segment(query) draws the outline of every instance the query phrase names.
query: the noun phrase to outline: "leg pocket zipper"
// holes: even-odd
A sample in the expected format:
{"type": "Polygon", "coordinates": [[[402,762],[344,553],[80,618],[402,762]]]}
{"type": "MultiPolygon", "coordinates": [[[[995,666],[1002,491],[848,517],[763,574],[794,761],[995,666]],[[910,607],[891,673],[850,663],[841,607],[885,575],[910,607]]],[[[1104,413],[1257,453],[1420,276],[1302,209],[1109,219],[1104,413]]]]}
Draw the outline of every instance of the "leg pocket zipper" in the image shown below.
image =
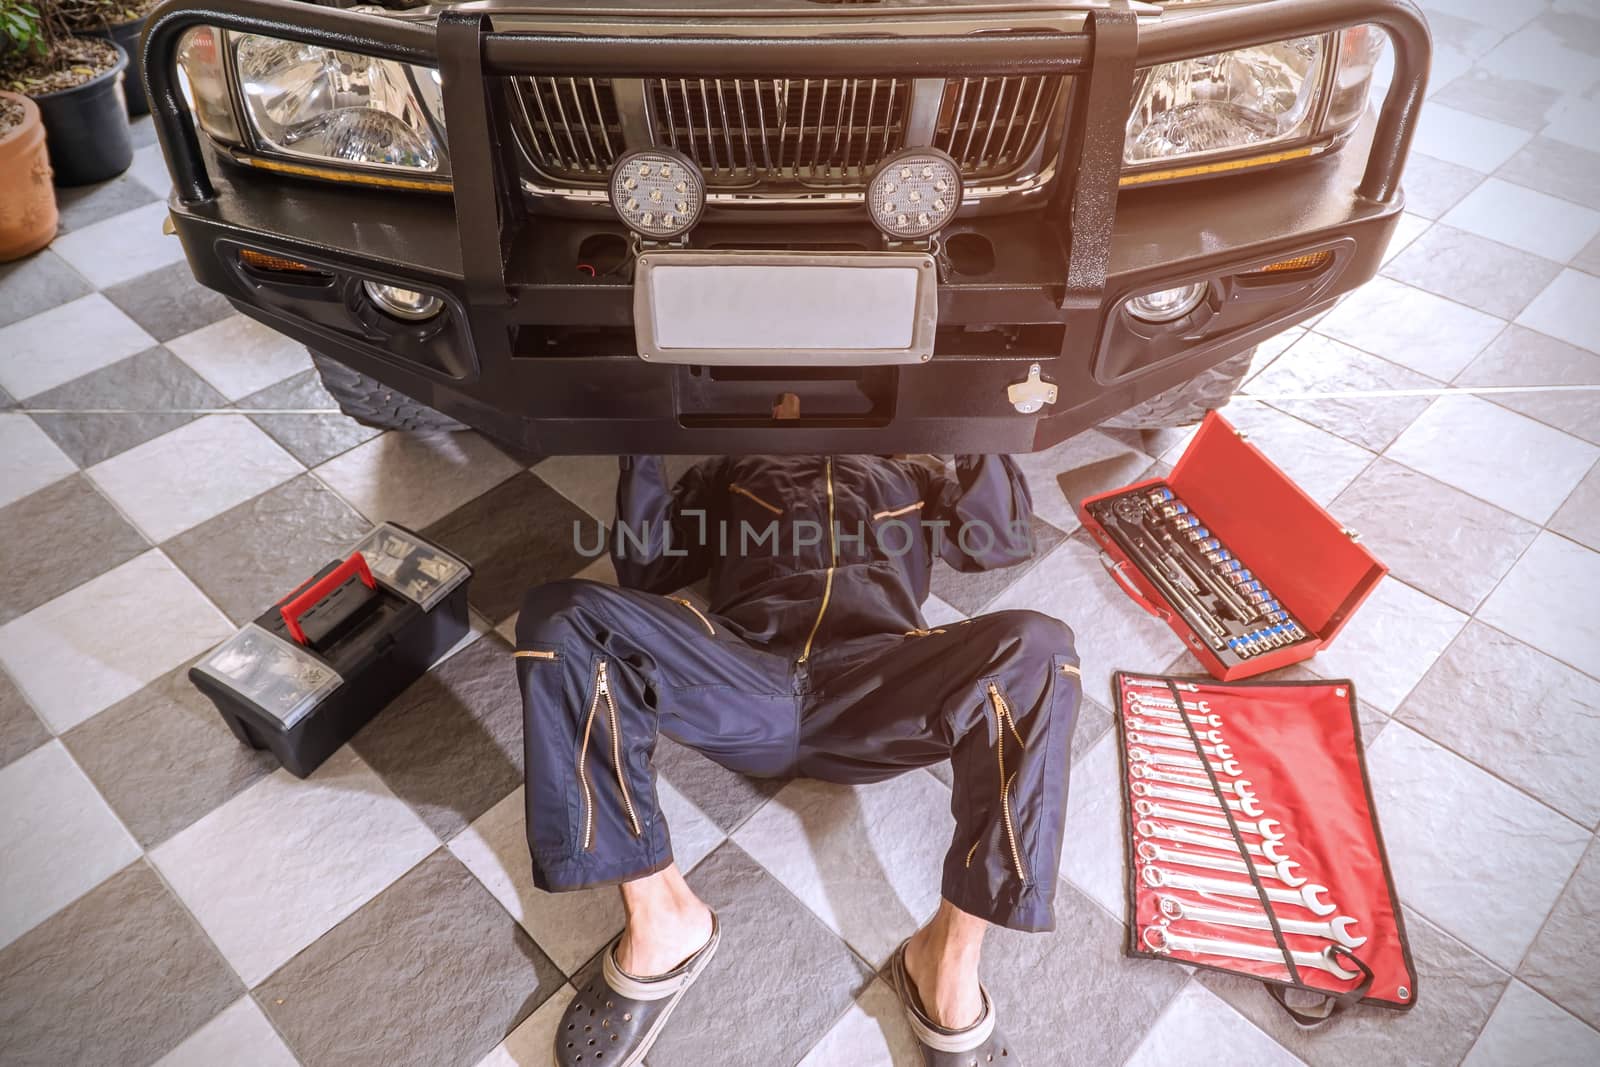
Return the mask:
{"type": "MultiPolygon", "coordinates": [[[[627,785],[622,753],[622,741],[616,704],[609,685],[607,660],[601,659],[598,664],[596,679],[596,706],[602,697],[606,704],[611,735],[612,761],[620,796],[629,826],[635,836],[642,836],[642,830],[627,785]]],[[[590,714],[592,721],[593,707],[590,714]]]]}
{"type": "MultiPolygon", "coordinates": [[[[1010,791],[1017,772],[1007,773],[1004,755],[1006,732],[1010,732],[1019,749],[1025,746],[1013,718],[1009,705],[995,683],[989,683],[988,688],[989,702],[995,717],[996,729],[996,744],[1001,816],[1006,841],[1015,872],[1024,886],[1029,885],[1029,877],[1023,864],[1010,803],[1010,791]]],[[[969,868],[978,845],[976,841],[966,857],[969,868]]]]}
{"type": "Polygon", "coordinates": [[[667,597],[667,599],[679,604],[694,614],[705,627],[709,635],[714,636],[716,632],[710,620],[687,598],[677,597],[667,597]]]}

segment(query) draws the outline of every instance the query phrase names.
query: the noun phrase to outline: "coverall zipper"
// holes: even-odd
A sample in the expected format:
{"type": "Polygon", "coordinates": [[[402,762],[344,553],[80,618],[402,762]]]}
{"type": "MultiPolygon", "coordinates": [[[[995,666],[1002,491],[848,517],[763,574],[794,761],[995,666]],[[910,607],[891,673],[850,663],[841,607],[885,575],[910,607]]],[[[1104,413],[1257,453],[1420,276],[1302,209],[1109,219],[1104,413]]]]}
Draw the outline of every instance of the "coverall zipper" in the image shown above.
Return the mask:
{"type": "Polygon", "coordinates": [[[783,512],[781,508],[770,503],[739,484],[731,484],[729,488],[731,492],[742,495],[773,514],[781,516],[783,512]]]}
{"type": "MultiPolygon", "coordinates": [[[[1020,749],[1025,747],[1011,714],[1009,706],[994,683],[989,683],[988,692],[996,723],[996,748],[998,769],[1001,786],[1000,796],[1002,821],[1015,871],[1024,885],[1028,884],[1029,879],[1022,861],[1009,801],[1010,791],[1016,772],[1007,775],[1004,757],[1004,738],[1008,728],[1020,749]]],[[[966,863],[969,868],[979,842],[975,842],[967,856],[966,863]]]]}
{"type": "Polygon", "coordinates": [[[667,599],[679,604],[691,611],[707,629],[709,635],[714,636],[716,632],[710,620],[687,598],[677,597],[668,597],[667,599]]]}
{"type": "Polygon", "coordinates": [[[834,517],[834,492],[831,457],[826,457],[825,462],[825,472],[828,507],[828,521],[830,548],[830,565],[826,570],[824,590],[818,612],[801,654],[796,662],[801,665],[807,661],[824,615],[827,609],[837,563],[837,541],[834,517]]]}
{"type": "Polygon", "coordinates": [[[616,705],[609,687],[607,660],[602,659],[598,665],[596,689],[597,700],[603,698],[607,706],[612,742],[612,761],[622,802],[631,830],[635,836],[642,836],[642,831],[627,787],[622,756],[620,729],[616,705]]]}

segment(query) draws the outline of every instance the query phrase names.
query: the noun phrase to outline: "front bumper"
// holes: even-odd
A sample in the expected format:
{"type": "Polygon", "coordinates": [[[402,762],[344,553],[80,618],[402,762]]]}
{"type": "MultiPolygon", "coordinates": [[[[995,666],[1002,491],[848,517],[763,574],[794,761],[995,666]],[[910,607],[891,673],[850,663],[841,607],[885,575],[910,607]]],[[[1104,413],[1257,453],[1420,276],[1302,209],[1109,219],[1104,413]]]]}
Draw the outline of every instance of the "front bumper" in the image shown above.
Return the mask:
{"type": "MultiPolygon", "coordinates": [[[[1427,76],[1428,40],[1422,18],[1406,0],[1276,0],[1139,26],[1127,11],[1095,9],[1081,34],[900,38],[789,38],[744,49],[728,37],[597,38],[497,32],[485,11],[446,10],[436,27],[272,0],[231,0],[201,9],[173,0],[152,16],[145,37],[147,85],[175,188],[171,214],[196,276],[251,316],[462,421],[541,454],[636,452],[1024,452],[1046,447],[1179,383],[1322,309],[1376,273],[1399,211],[1398,183],[1427,76]],[[923,365],[850,368],[714,368],[649,364],[633,347],[633,285],[626,265],[591,275],[577,267],[626,233],[608,221],[541,214],[520,195],[514,156],[501,141],[489,77],[510,74],[692,75],[714,69],[728,73],[827,76],[1061,74],[1078,78],[1058,178],[1046,203],[1017,212],[962,218],[945,231],[934,358],[923,365]],[[454,195],[383,191],[292,180],[227,164],[197,136],[173,77],[173,50],[184,29],[200,24],[321,43],[442,68],[454,177],[454,195]],[[1121,139],[1134,67],[1368,22],[1385,29],[1396,49],[1395,75],[1382,108],[1343,149],[1308,162],[1202,182],[1118,191],[1121,139]],[[1214,283],[1205,321],[1176,332],[1139,329],[1117,310],[1128,295],[1203,279],[1214,283]],[[404,325],[362,309],[363,278],[437,293],[447,313],[428,325],[404,325]],[[326,271],[333,282],[318,292],[276,285],[238,266],[240,247],[291,257],[326,271]],[[1007,395],[1036,365],[1058,398],[1036,413],[1020,414],[1007,395]],[[1240,279],[1257,266],[1314,251],[1333,253],[1320,269],[1275,279],[1240,279]],[[773,398],[789,392],[799,399],[799,418],[772,418],[773,398]]],[[[728,216],[695,229],[694,247],[882,247],[867,220],[800,223],[728,216]]]]}

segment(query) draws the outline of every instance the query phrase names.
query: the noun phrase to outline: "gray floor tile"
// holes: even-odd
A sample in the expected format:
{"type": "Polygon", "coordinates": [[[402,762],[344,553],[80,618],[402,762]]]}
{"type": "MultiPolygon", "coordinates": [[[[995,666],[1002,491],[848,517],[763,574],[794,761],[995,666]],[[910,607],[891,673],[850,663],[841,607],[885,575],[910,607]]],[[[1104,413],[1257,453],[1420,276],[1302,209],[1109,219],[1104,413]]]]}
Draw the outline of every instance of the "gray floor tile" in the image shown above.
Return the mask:
{"type": "Polygon", "coordinates": [[[1600,1061],[1600,1033],[1520,982],[1513,980],[1462,1067],[1489,1067],[1517,1063],[1537,1063],[1551,1067],[1585,1067],[1600,1061]]]}
{"type": "Polygon", "coordinates": [[[1523,980],[1593,1026],[1600,1027],[1600,983],[1596,983],[1591,953],[1596,923],[1600,918],[1600,844],[1592,842],[1579,866],[1552,910],[1544,927],[1520,964],[1517,973],[1523,980]]]}
{"type": "Polygon", "coordinates": [[[1208,971],[1200,972],[1197,979],[1312,1067],[1342,1067],[1354,1063],[1387,1064],[1458,1064],[1486,1022],[1510,979],[1503,971],[1410,910],[1405,911],[1405,923],[1418,979],[1418,998],[1414,1007],[1403,1013],[1375,1007],[1354,1007],[1312,1031],[1295,1025],[1255,981],[1208,971]]]}
{"type": "Polygon", "coordinates": [[[1571,144],[1538,136],[1526,146],[1497,172],[1497,177],[1594,208],[1600,208],[1600,154],[1571,144]]]}
{"type": "Polygon", "coordinates": [[[128,866],[0,952],[0,1061],[19,1067],[58,1067],[65,1064],[142,1064],[164,1054],[241,995],[243,987],[194,922],[143,860],[128,866]]]}
{"type": "Polygon", "coordinates": [[[1361,532],[1363,543],[1388,565],[1397,578],[1468,613],[1476,609],[1537,535],[1539,527],[1456,489],[1381,457],[1335,500],[1330,511],[1346,526],[1361,532]]]}
{"type": "Polygon", "coordinates": [[[1430,219],[1436,219],[1458,203],[1484,180],[1484,175],[1474,170],[1413,151],[1408,160],[1403,182],[1406,196],[1406,211],[1430,219]]]}
{"type": "Polygon", "coordinates": [[[311,475],[301,475],[253,498],[169,540],[164,547],[167,553],[234,623],[243,624],[285,596],[324,565],[347,555],[357,540],[371,528],[368,522],[311,475]]]}
{"type": "Polygon", "coordinates": [[[4,624],[147,550],[146,541],[81,474],[77,474],[56,482],[0,509],[0,543],[6,546],[7,565],[0,571],[0,624],[4,624]]]}
{"type": "Polygon", "coordinates": [[[1134,1050],[1161,1012],[1188,980],[1184,969],[1165,962],[1127,959],[1121,955],[1122,926],[1064,880],[1058,886],[1055,903],[1056,929],[1049,933],[1023,933],[1002,929],[992,929],[985,943],[983,977],[999,1012],[1000,1024],[1025,1063],[1061,1065],[1121,1063],[1134,1050]]]}
{"type": "Polygon", "coordinates": [[[1561,95],[1557,90],[1537,83],[1504,77],[1479,68],[1474,68],[1441,88],[1432,98],[1443,104],[1507,124],[1533,131],[1541,129],[1546,123],[1546,113],[1561,95]]]}
{"type": "Polygon", "coordinates": [[[16,402],[14,398],[2,388],[0,388],[0,412],[8,411],[16,406],[16,402]]]}
{"type": "Polygon", "coordinates": [[[378,435],[381,431],[361,424],[337,411],[338,405],[323,387],[316,370],[307,370],[266,388],[238,402],[239,409],[277,409],[287,411],[321,411],[333,413],[250,415],[253,421],[307,467],[314,467],[378,435]]]}
{"type": "Polygon", "coordinates": [[[846,1010],[872,977],[867,968],[829,929],[734,843],[728,841],[700,863],[688,878],[690,885],[718,914],[723,944],[704,974],[686,996],[649,1057],[656,1067],[702,1063],[753,1064],[790,1064],[799,1060],[846,1010]],[[804,976],[804,996],[797,996],[796,976],[804,976]]]}
{"type": "Polygon", "coordinates": [[[426,529],[426,536],[468,560],[474,571],[469,596],[474,607],[491,619],[504,619],[517,610],[526,592],[537,584],[574,575],[591,561],[577,552],[574,542],[574,523],[592,524],[592,519],[532,473],[522,472],[491,489],[426,529]]]}
{"type": "Polygon", "coordinates": [[[449,1067],[474,1064],[561,986],[563,977],[528,936],[457,859],[440,849],[284,966],[254,991],[256,999],[305,1067],[449,1067]]]}
{"type": "Polygon", "coordinates": [[[1579,484],[1548,524],[1549,529],[1581,543],[1600,552],[1600,465],[1596,466],[1579,484]]]}
{"type": "Polygon", "coordinates": [[[134,179],[131,174],[125,173],[107,182],[75,187],[57,189],[57,203],[60,216],[60,233],[64,234],[160,200],[159,196],[134,179]]]}
{"type": "Polygon", "coordinates": [[[1054,526],[1035,516],[1032,521],[1035,549],[1033,558],[1010,568],[969,573],[956,571],[941,560],[935,563],[930,584],[930,592],[966,615],[974,614],[1025,577],[1029,571],[1066,537],[1054,526]]]}
{"type": "MultiPolygon", "coordinates": [[[[1440,382],[1321,335],[1308,334],[1248,385],[1250,395],[1266,397],[1307,394],[1350,393],[1383,390],[1439,388],[1440,382]]],[[[1430,401],[1425,397],[1363,397],[1344,399],[1268,400],[1274,407],[1372,451],[1381,451],[1427,407],[1430,401]]]]}
{"type": "Polygon", "coordinates": [[[90,284],[59,256],[47,248],[28,257],[11,263],[0,264],[0,326],[9,325],[92,292],[90,284]]]}
{"type": "Polygon", "coordinates": [[[1098,741],[1113,725],[1112,713],[1096,700],[1086,698],[1081,703],[1072,743],[1072,758],[1075,762],[1091,749],[1098,741]]]}
{"type": "Polygon", "coordinates": [[[1483,312],[1390,279],[1378,277],[1357,290],[1317,324],[1316,331],[1440,380],[1450,380],[1503,329],[1504,321],[1483,312]]]}
{"type": "Polygon", "coordinates": [[[1489,394],[1488,399],[1499,405],[1521,413],[1593,443],[1600,444],[1600,355],[1523,327],[1511,325],[1454,380],[1459,387],[1556,386],[1589,386],[1589,390],[1489,394]]]}
{"type": "Polygon", "coordinates": [[[1440,223],[1433,226],[1384,267],[1385,275],[1507,319],[1513,318],[1560,273],[1561,264],[1440,223]]]}
{"type": "Polygon", "coordinates": [[[275,769],[278,764],[269,753],[248,748],[236,739],[211,703],[187,678],[187,663],[68,732],[62,741],[142,847],[153,848],[275,769]]]}
{"type": "Polygon", "coordinates": [[[1600,622],[1591,607],[1600,597],[1600,554],[1548,531],[1541,534],[1479,611],[1478,618],[1596,677],[1600,677],[1600,622]]]}
{"type": "Polygon", "coordinates": [[[232,313],[232,306],[221,294],[198,284],[187,262],[179,262],[158,269],[139,277],[108,288],[104,294],[158,341],[167,341],[213,323],[232,313]]]}
{"type": "Polygon", "coordinates": [[[165,348],[157,346],[30,398],[26,405],[29,410],[62,409],[84,413],[37,414],[32,417],[80,466],[89,467],[197,419],[193,411],[226,407],[226,400],[165,348]]]}
{"type": "Polygon", "coordinates": [[[497,635],[489,634],[473,642],[408,688],[352,740],[352,747],[442,840],[453,836],[517,787],[523,778],[522,707],[510,649],[497,635]]]}
{"type": "Polygon", "coordinates": [[[1600,237],[1597,237],[1581,252],[1570,261],[1570,265],[1592,275],[1600,275],[1600,237]]]}
{"type": "Polygon", "coordinates": [[[731,832],[787,784],[788,778],[752,778],[727,769],[691,749],[663,736],[658,741],[653,761],[658,774],[692,802],[725,832],[731,832]]]}
{"type": "Polygon", "coordinates": [[[50,733],[30,707],[25,698],[6,674],[0,670],[0,768],[50,740],[50,733]]]}
{"type": "Polygon", "coordinates": [[[1600,762],[1600,683],[1516,640],[1475,621],[1470,623],[1400,708],[1397,718],[1588,827],[1600,822],[1600,797],[1593,787],[1595,765],[1600,762]]]}

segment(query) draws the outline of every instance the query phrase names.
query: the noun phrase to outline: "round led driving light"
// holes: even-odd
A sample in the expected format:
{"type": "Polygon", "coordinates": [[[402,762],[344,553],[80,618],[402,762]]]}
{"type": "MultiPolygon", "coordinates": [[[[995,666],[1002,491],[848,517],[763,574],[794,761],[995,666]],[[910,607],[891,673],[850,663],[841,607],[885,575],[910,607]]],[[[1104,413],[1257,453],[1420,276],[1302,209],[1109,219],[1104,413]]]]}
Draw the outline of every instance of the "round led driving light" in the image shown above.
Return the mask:
{"type": "Polygon", "coordinates": [[[936,233],[951,221],[961,201],[963,188],[958,164],[944,152],[928,147],[918,147],[905,150],[886,159],[869,184],[867,198],[868,210],[875,225],[890,238],[917,239],[936,233]]]}
{"type": "Polygon", "coordinates": [[[697,165],[687,155],[668,149],[655,148],[627,153],[618,160],[612,172],[608,193],[609,200],[625,225],[643,237],[659,240],[671,239],[687,232],[698,222],[705,204],[705,181],[697,165]]]}
{"type": "Polygon", "coordinates": [[[426,320],[438,314],[443,309],[443,302],[438,296],[428,293],[385,284],[368,280],[363,282],[363,290],[382,310],[396,317],[410,321],[426,320]]]}
{"type": "Polygon", "coordinates": [[[1193,312],[1203,301],[1209,289],[1206,282],[1196,282],[1188,285],[1146,293],[1128,299],[1124,306],[1128,313],[1141,321],[1154,324],[1161,324],[1175,321],[1193,312]]]}

